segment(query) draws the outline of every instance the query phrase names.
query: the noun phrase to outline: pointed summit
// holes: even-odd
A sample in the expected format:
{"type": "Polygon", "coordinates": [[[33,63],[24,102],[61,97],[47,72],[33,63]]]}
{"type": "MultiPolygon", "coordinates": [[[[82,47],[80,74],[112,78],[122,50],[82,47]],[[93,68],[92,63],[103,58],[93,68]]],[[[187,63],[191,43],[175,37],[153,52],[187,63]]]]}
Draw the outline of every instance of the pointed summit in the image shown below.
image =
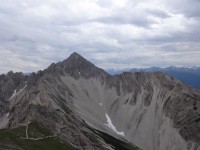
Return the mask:
{"type": "Polygon", "coordinates": [[[69,56],[69,58],[62,62],[62,64],[64,68],[65,72],[72,76],[76,78],[82,77],[87,78],[93,77],[98,78],[104,78],[110,75],[107,73],[102,69],[97,67],[93,64],[87,60],[79,54],[75,52],[69,56]]]}
{"type": "Polygon", "coordinates": [[[88,62],[86,59],[79,54],[75,52],[71,54],[64,62],[70,62],[68,61],[73,62],[76,64],[81,61],[82,62],[88,62]]]}
{"type": "Polygon", "coordinates": [[[76,52],[74,52],[68,57],[71,58],[75,58],[75,59],[79,57],[82,57],[83,58],[81,55],[76,52]]]}
{"type": "Polygon", "coordinates": [[[48,69],[52,73],[65,73],[75,78],[79,78],[82,77],[87,79],[88,78],[92,78],[90,77],[97,78],[105,78],[111,75],[109,75],[109,74],[102,69],[97,67],[93,64],[87,60],[79,54],[75,52],[74,51],[67,59],[62,62],[60,62],[56,64],[52,64],[48,69]]]}

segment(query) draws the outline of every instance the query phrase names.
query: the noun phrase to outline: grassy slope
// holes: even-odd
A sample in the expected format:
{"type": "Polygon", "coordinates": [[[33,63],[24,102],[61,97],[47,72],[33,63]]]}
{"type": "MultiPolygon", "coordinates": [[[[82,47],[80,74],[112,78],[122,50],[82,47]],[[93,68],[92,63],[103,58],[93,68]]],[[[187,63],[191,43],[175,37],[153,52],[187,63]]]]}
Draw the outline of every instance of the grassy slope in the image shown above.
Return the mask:
{"type": "MultiPolygon", "coordinates": [[[[0,129],[0,150],[74,150],[76,149],[71,146],[66,144],[63,144],[57,137],[53,137],[47,138],[45,137],[52,136],[52,134],[50,130],[36,123],[30,123],[28,127],[28,132],[29,138],[45,138],[38,140],[26,139],[26,126],[20,126],[20,127],[8,130],[0,129]]],[[[111,136],[106,133],[93,129],[88,126],[89,129],[93,132],[98,135],[107,143],[111,145],[116,150],[138,150],[138,147],[126,142],[115,138],[111,136]]]]}
{"type": "Polygon", "coordinates": [[[75,150],[74,148],[69,145],[64,144],[60,142],[58,138],[54,137],[48,138],[44,138],[52,135],[50,131],[47,129],[37,124],[33,123],[30,123],[28,131],[30,139],[31,138],[43,138],[45,139],[38,140],[22,139],[26,137],[26,128],[27,127],[23,126],[13,129],[7,130],[9,131],[4,130],[0,130],[0,150],[6,150],[4,149],[11,150],[75,150]]]}

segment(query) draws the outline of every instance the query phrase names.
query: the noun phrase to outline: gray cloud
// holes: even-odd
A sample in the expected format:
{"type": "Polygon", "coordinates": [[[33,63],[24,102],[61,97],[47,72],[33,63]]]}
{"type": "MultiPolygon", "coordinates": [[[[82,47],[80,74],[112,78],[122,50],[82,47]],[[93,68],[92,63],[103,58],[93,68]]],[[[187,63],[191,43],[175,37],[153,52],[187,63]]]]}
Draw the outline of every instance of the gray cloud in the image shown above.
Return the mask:
{"type": "Polygon", "coordinates": [[[76,51],[100,67],[105,68],[124,68],[137,67],[160,66],[191,66],[200,64],[199,55],[200,57],[200,33],[199,29],[200,25],[200,21],[199,16],[200,12],[199,8],[200,4],[199,0],[184,0],[170,1],[160,0],[156,1],[146,0],[142,1],[130,0],[112,0],[108,1],[104,0],[60,0],[56,1],[48,0],[24,0],[18,1],[6,0],[2,0],[2,4],[0,7],[0,73],[4,73],[10,70],[28,72],[36,71],[45,68],[53,62],[61,61],[69,56],[72,52],[76,51]]]}
{"type": "Polygon", "coordinates": [[[146,13],[148,13],[152,15],[157,17],[164,18],[170,17],[170,15],[163,11],[158,9],[148,9],[147,8],[146,13]]]}
{"type": "Polygon", "coordinates": [[[177,1],[171,0],[165,1],[163,0],[163,3],[165,3],[169,9],[175,13],[183,14],[188,17],[199,17],[200,15],[200,11],[199,9],[200,5],[200,1],[198,0],[175,0],[177,1]]]}

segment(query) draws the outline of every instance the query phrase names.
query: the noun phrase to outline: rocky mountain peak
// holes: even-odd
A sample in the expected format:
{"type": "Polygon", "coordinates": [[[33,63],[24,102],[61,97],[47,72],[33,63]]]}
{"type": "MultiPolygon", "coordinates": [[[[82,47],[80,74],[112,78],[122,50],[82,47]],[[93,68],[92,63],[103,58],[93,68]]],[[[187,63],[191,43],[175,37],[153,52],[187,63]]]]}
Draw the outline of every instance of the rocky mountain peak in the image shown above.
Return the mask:
{"type": "Polygon", "coordinates": [[[67,59],[60,63],[56,64],[56,66],[60,68],[66,73],[73,77],[77,78],[81,77],[86,78],[92,78],[90,77],[99,78],[105,78],[111,75],[109,75],[109,74],[102,69],[97,67],[93,64],[87,60],[79,54],[75,52],[74,51],[67,59]]]}
{"type": "Polygon", "coordinates": [[[93,64],[87,60],[79,54],[75,52],[74,52],[65,60],[61,62],[56,63],[52,63],[48,68],[43,71],[39,71],[38,73],[33,73],[29,76],[28,83],[28,87],[32,85],[35,85],[40,78],[47,75],[48,77],[52,77],[53,78],[68,75],[75,78],[76,79],[83,78],[87,79],[92,78],[104,79],[110,76],[109,74],[102,69],[97,67],[93,64]]]}
{"type": "Polygon", "coordinates": [[[79,54],[75,52],[71,54],[67,59],[62,62],[62,64],[66,66],[67,65],[74,65],[74,68],[80,67],[79,68],[83,66],[84,65],[90,66],[93,65],[92,63],[88,61],[83,57],[79,54]]]}
{"type": "Polygon", "coordinates": [[[78,59],[84,59],[81,55],[75,52],[73,52],[69,57],[68,59],[73,59],[71,60],[78,59]]]}

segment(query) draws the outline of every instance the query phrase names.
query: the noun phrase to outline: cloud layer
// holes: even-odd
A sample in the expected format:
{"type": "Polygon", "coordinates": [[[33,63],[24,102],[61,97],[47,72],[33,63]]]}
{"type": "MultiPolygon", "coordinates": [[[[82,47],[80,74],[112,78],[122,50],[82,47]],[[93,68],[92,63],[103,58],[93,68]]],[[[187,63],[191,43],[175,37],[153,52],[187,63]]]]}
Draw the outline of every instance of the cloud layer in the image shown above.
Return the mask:
{"type": "Polygon", "coordinates": [[[69,56],[72,52],[76,51],[98,66],[105,69],[112,68],[118,69],[136,67],[161,66],[200,66],[200,29],[200,1],[196,0],[159,0],[155,1],[151,0],[145,0],[141,1],[135,0],[56,0],[22,0],[18,1],[8,0],[1,0],[0,11],[0,73],[4,73],[10,70],[28,72],[36,71],[45,68],[53,62],[61,61],[69,56]]]}

